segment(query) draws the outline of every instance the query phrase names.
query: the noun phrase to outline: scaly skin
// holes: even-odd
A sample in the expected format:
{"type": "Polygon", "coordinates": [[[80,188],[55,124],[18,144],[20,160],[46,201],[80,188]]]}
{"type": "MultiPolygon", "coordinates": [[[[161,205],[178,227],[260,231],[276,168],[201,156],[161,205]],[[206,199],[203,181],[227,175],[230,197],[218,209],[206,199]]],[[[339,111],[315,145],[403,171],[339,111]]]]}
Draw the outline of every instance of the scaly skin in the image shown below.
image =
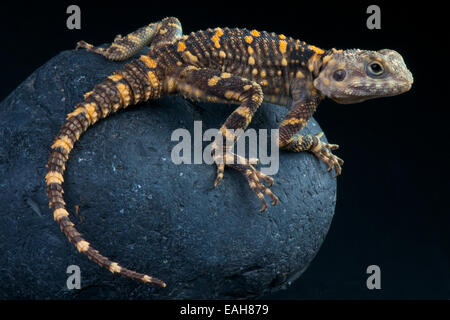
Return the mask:
{"type": "MultiPolygon", "coordinates": [[[[339,103],[353,103],[374,98],[396,95],[410,90],[413,80],[401,57],[397,52],[385,49],[378,51],[322,49],[285,36],[254,30],[219,28],[196,32],[183,36],[180,22],[176,18],[170,17],[144,27],[124,37],[117,36],[111,46],[105,49],[95,47],[83,41],[79,42],[77,46],[102,55],[108,59],[118,61],[130,58],[145,46],[150,44],[149,52],[128,64],[95,86],[67,117],[51,148],[46,179],[49,205],[62,231],[78,250],[103,267],[130,278],[164,287],[165,283],[159,279],[127,269],[103,256],[86,241],[75,228],[65,207],[62,184],[65,164],[75,143],[89,126],[122,108],[169,94],[180,94],[187,98],[203,101],[233,103],[240,104],[231,114],[220,129],[223,140],[237,141],[236,129],[245,130],[262,102],[267,101],[289,107],[289,111],[279,127],[279,147],[295,152],[308,151],[324,162],[339,175],[344,161],[331,153],[339,146],[322,142],[319,135],[302,135],[298,133],[312,116],[321,100],[328,97],[339,103]]],[[[243,173],[250,186],[262,203],[262,212],[267,208],[265,196],[270,197],[274,206],[278,199],[270,190],[273,179],[256,170],[249,160],[232,153],[230,149],[214,144],[213,153],[217,168],[216,186],[222,180],[225,166],[235,169],[243,173]]]]}

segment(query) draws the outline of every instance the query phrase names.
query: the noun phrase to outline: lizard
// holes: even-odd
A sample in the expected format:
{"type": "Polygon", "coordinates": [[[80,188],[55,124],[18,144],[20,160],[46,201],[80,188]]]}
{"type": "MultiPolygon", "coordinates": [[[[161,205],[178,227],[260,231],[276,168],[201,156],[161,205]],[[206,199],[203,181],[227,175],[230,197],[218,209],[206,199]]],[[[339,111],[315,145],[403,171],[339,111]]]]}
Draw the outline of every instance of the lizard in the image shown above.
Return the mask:
{"type": "MultiPolygon", "coordinates": [[[[93,90],[84,94],[84,98],[67,117],[52,145],[46,168],[46,191],[54,219],[70,242],[90,259],[110,271],[132,279],[163,287],[167,284],[160,279],[128,269],[102,255],[84,239],[70,219],[63,196],[63,175],[69,155],[75,143],[90,126],[121,109],[152,99],[156,99],[166,95],[177,94],[195,100],[238,105],[220,128],[218,142],[236,141],[238,129],[245,130],[263,101],[286,106],[289,110],[279,126],[278,144],[280,148],[294,152],[309,151],[328,165],[328,171],[335,170],[335,176],[340,175],[343,160],[332,153],[339,146],[321,141],[322,133],[314,135],[303,135],[299,133],[312,116],[320,102],[327,97],[341,104],[349,104],[375,98],[397,95],[410,90],[413,82],[412,74],[407,68],[401,55],[394,50],[384,49],[377,51],[354,49],[334,49],[325,50],[281,34],[236,28],[214,28],[183,35],[181,23],[174,17],[167,17],[157,22],[151,23],[123,37],[118,34],[109,48],[97,47],[80,40],[76,49],[82,48],[103,56],[112,61],[122,61],[133,57],[145,47],[150,46],[148,52],[136,58],[95,86],[93,90]]],[[[274,182],[273,178],[260,172],[249,159],[234,154],[227,144],[214,143],[212,152],[217,171],[214,187],[222,181],[225,167],[238,170],[247,180],[250,187],[262,203],[262,211],[267,209],[266,196],[270,198],[273,206],[279,200],[270,188],[274,182]]]]}

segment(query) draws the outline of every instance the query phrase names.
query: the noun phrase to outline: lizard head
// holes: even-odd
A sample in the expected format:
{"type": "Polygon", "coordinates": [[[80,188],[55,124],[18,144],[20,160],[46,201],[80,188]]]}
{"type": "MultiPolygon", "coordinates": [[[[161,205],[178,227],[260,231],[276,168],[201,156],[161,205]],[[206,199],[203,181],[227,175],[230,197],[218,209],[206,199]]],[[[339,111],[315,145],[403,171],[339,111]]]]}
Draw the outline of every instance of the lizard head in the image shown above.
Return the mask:
{"type": "Polygon", "coordinates": [[[413,79],[411,72],[407,68],[401,55],[395,51],[387,49],[376,51],[368,51],[356,49],[342,51],[333,49],[322,58],[322,67],[318,76],[314,81],[314,87],[323,94],[339,103],[346,104],[360,102],[369,99],[397,95],[407,91],[412,87],[413,79]]]}

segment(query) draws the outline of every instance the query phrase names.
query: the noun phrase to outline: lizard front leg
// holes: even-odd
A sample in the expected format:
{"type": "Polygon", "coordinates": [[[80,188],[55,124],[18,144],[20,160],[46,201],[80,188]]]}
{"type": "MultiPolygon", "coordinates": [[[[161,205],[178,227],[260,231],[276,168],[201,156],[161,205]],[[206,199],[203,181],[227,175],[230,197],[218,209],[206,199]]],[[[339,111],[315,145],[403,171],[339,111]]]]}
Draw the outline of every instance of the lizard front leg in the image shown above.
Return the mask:
{"type": "Polygon", "coordinates": [[[326,163],[328,166],[328,172],[334,168],[337,176],[341,174],[341,167],[345,161],[332,154],[331,150],[336,150],[339,146],[335,144],[329,144],[321,141],[322,133],[314,135],[302,135],[298,133],[306,124],[314,112],[320,100],[318,96],[313,94],[308,96],[295,90],[293,92],[293,107],[279,126],[279,144],[280,148],[293,152],[308,151],[314,154],[319,159],[326,163]]]}
{"type": "Polygon", "coordinates": [[[136,54],[147,45],[151,43],[151,49],[154,49],[166,44],[172,43],[181,38],[182,36],[182,28],[178,19],[174,17],[168,17],[160,21],[140,28],[124,37],[119,35],[115,37],[114,42],[107,48],[96,47],[82,40],[77,43],[77,48],[84,48],[92,52],[105,56],[108,60],[117,61],[122,61],[128,59],[136,54]]]}
{"type": "Polygon", "coordinates": [[[186,97],[206,101],[232,103],[238,103],[239,107],[232,112],[220,129],[220,134],[216,139],[213,145],[213,156],[214,160],[217,165],[217,177],[214,185],[217,186],[223,178],[224,170],[225,166],[235,169],[242,173],[246,178],[250,187],[256,194],[262,203],[262,211],[266,210],[267,206],[264,194],[270,197],[274,206],[279,199],[271,192],[270,188],[274,180],[258,170],[252,165],[252,161],[232,152],[233,146],[238,137],[237,134],[245,130],[251,121],[254,114],[263,100],[263,93],[260,85],[253,81],[228,73],[210,69],[199,69],[190,65],[181,71],[176,81],[176,86],[175,90],[186,97]],[[268,183],[269,187],[264,185],[262,181],[268,183]]]}

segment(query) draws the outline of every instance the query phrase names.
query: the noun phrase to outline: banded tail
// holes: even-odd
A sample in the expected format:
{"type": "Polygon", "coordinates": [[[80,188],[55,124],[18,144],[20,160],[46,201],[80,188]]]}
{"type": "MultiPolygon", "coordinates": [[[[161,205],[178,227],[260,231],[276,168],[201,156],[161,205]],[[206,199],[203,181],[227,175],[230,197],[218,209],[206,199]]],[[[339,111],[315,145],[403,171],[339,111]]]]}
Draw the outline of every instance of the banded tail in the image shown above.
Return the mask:
{"type": "Polygon", "coordinates": [[[104,118],[122,108],[153,98],[161,97],[163,88],[161,70],[156,68],[156,61],[148,56],[144,55],[128,64],[99,84],[91,91],[85,94],[83,101],[76,105],[75,110],[68,115],[66,121],[62,126],[51,148],[50,156],[46,166],[48,171],[45,177],[50,208],[53,210],[54,220],[58,222],[61,230],[66,236],[70,242],[74,244],[79,251],[85,254],[91,260],[113,272],[132,279],[165,287],[166,285],[162,280],[124,268],[117,263],[111,261],[106,257],[102,255],[90,245],[75,228],[74,224],[70,219],[63,196],[64,191],[62,187],[64,170],[69,154],[75,143],[88,128],[100,119],[104,118]]]}

